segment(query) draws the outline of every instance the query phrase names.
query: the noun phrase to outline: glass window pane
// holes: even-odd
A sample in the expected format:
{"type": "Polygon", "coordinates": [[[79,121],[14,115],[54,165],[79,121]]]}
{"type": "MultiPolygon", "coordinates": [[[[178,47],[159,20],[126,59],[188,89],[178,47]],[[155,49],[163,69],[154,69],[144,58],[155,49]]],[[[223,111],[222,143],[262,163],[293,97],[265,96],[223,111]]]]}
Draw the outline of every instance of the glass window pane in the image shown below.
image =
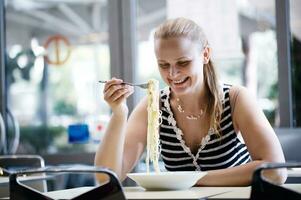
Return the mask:
{"type": "Polygon", "coordinates": [[[98,80],[107,80],[110,76],[110,57],[108,41],[107,0],[86,2],[74,1],[64,1],[58,3],[47,1],[6,1],[6,30],[8,63],[6,67],[8,84],[8,106],[12,111],[20,125],[21,141],[18,149],[18,153],[49,153],[75,151],[94,151],[108,121],[109,115],[109,109],[103,100],[102,93],[102,85],[98,84],[98,80]],[[68,141],[76,134],[76,140],[68,141]],[[89,132],[89,138],[84,136],[89,132]],[[88,127],[88,130],[83,127],[88,127]]]}

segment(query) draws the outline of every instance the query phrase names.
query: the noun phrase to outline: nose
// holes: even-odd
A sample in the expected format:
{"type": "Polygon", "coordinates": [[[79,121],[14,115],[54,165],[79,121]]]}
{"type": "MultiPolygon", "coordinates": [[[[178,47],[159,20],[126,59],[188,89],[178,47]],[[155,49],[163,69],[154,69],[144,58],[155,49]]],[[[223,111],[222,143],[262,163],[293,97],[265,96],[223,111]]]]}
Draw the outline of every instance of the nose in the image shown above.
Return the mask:
{"type": "Polygon", "coordinates": [[[171,66],[169,69],[169,75],[172,77],[174,77],[176,74],[177,76],[178,70],[175,66],[171,66]]]}

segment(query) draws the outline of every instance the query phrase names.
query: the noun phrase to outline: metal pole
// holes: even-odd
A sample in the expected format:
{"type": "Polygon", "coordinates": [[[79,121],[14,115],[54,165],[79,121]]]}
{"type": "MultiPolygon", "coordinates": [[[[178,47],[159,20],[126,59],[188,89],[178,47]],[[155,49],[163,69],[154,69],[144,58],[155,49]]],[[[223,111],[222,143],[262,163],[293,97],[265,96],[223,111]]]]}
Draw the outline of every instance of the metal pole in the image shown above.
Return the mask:
{"type": "MultiPolygon", "coordinates": [[[[7,123],[7,118],[6,109],[7,103],[6,86],[5,67],[5,62],[6,64],[5,58],[6,52],[6,38],[5,13],[5,2],[4,0],[0,0],[0,113],[2,116],[4,126],[4,130],[6,130],[5,127],[7,123]]],[[[7,152],[7,143],[6,134],[8,133],[4,132],[6,133],[1,133],[2,135],[2,139],[1,143],[3,143],[3,153],[6,154],[7,152]]]]}
{"type": "Polygon", "coordinates": [[[279,99],[280,123],[280,127],[293,127],[293,119],[292,98],[292,79],[291,64],[290,59],[291,61],[290,46],[290,23],[289,0],[276,0],[276,22],[277,38],[278,60],[278,65],[279,99]]]}
{"type": "MultiPolygon", "coordinates": [[[[108,0],[109,14],[108,18],[109,20],[109,35],[110,53],[111,75],[116,77],[121,78],[126,81],[134,82],[134,70],[136,67],[136,46],[135,42],[136,36],[135,37],[136,29],[136,23],[135,18],[136,10],[135,12],[136,4],[136,0],[108,0]]],[[[127,102],[130,111],[132,111],[134,104],[134,98],[129,98],[127,102]]]]}

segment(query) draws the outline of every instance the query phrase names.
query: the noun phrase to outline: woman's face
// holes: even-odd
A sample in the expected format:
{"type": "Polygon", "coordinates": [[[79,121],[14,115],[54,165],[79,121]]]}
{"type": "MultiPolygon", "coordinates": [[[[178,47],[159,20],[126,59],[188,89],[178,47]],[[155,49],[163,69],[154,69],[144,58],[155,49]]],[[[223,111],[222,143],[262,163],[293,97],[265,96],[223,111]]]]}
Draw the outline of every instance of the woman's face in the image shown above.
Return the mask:
{"type": "Polygon", "coordinates": [[[199,45],[184,37],[174,37],[176,38],[162,39],[156,39],[155,44],[155,53],[156,55],[160,73],[163,79],[168,85],[174,93],[179,95],[192,93],[200,90],[203,82],[203,68],[205,51],[201,51],[199,45]]]}

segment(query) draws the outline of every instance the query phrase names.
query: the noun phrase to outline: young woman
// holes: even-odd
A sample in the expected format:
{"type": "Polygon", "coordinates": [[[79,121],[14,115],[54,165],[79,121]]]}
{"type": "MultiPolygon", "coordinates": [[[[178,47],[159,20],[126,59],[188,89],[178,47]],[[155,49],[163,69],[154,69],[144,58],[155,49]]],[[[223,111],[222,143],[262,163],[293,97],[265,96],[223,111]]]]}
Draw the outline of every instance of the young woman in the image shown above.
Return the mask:
{"type": "MultiPolygon", "coordinates": [[[[189,19],[177,18],[165,22],[157,28],[154,36],[155,50],[159,70],[162,78],[168,86],[161,91],[160,102],[160,108],[162,112],[162,121],[159,132],[160,136],[161,156],[168,171],[208,171],[207,175],[198,181],[197,185],[218,186],[233,186],[250,185],[253,172],[256,167],[265,162],[285,162],[281,146],[272,128],[261,110],[245,88],[238,86],[233,86],[219,83],[210,56],[210,48],[203,32],[197,24],[189,19]]],[[[106,83],[104,89],[104,97],[112,110],[112,116],[103,140],[96,153],[95,165],[108,167],[114,170],[120,178],[124,179],[127,173],[131,171],[138,162],[146,146],[147,130],[147,98],[143,99],[133,111],[127,120],[128,111],[126,100],[133,92],[133,87],[122,84],[123,80],[113,78],[106,83]]],[[[286,171],[273,170],[264,174],[270,179],[278,183],[283,183],[286,179],[286,171]]]]}

